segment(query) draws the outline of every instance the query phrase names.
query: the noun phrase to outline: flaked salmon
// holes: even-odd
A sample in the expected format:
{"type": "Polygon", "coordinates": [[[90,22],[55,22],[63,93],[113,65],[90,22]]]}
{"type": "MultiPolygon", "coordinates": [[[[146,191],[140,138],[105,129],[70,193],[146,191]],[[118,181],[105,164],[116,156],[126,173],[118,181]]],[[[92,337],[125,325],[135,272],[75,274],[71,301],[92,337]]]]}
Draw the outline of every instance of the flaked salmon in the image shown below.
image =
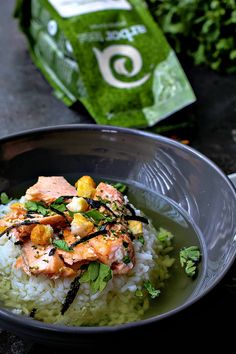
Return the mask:
{"type": "Polygon", "coordinates": [[[61,176],[57,176],[47,177],[42,176],[38,178],[37,184],[35,184],[26,191],[26,199],[32,201],[41,201],[47,204],[51,203],[61,196],[77,196],[77,192],[75,187],[70,184],[65,178],[61,176]]]}

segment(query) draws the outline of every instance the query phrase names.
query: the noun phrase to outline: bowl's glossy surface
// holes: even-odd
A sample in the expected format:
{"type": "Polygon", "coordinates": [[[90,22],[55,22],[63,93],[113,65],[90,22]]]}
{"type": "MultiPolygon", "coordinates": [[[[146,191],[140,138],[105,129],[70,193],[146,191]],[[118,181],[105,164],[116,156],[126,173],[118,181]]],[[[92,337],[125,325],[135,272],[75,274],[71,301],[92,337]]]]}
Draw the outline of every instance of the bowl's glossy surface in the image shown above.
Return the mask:
{"type": "Polygon", "coordinates": [[[0,310],[0,325],[23,335],[30,336],[34,339],[51,342],[57,341],[62,342],[67,341],[71,344],[76,343],[80,335],[80,341],[85,343],[100,335],[117,332],[142,325],[158,321],[185,308],[208,292],[221,279],[232,263],[236,252],[235,242],[236,228],[236,195],[235,190],[228,178],[210,161],[199,153],[185,146],[167,138],[138,131],[119,128],[93,125],[72,125],[40,129],[0,139],[0,190],[14,190],[15,186],[25,185],[40,175],[81,175],[85,174],[100,178],[121,181],[155,191],[174,201],[189,214],[195,224],[200,230],[203,236],[207,254],[207,268],[206,275],[197,289],[185,302],[173,310],[167,313],[134,323],[113,327],[103,327],[77,328],[49,325],[26,318],[16,316],[4,309],[0,310]]]}

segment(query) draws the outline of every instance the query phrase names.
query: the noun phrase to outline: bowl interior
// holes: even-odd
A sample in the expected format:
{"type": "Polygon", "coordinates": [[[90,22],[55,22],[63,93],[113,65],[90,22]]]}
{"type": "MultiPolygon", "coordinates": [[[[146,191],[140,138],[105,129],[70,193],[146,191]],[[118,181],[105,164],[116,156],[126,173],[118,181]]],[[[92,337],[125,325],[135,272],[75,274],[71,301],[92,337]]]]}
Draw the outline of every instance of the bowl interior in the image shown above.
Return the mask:
{"type": "Polygon", "coordinates": [[[167,138],[127,129],[106,127],[90,125],[80,125],[41,129],[23,134],[19,134],[2,140],[0,146],[0,189],[20,194],[40,175],[62,175],[74,180],[81,175],[90,175],[99,180],[103,179],[127,183],[134,190],[133,197],[138,203],[141,199],[137,197],[136,190],[146,191],[153,199],[151,204],[162,210],[163,206],[168,212],[172,210],[189,222],[200,236],[200,241],[204,254],[203,270],[198,284],[190,294],[175,306],[181,307],[201,296],[217,283],[231,264],[235,256],[236,214],[236,198],[234,188],[221,171],[212,163],[202,155],[191,149],[167,138]],[[155,196],[159,196],[156,201],[155,196]]]}

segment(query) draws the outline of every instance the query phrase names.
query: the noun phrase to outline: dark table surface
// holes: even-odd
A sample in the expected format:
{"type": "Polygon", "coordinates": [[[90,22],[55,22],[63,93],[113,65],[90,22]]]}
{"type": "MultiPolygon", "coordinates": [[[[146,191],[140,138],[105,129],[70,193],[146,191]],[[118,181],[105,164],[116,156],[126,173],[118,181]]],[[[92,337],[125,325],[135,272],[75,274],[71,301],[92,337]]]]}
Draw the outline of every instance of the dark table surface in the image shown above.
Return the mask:
{"type": "MultiPolygon", "coordinates": [[[[18,31],[16,22],[11,18],[14,5],[14,0],[1,1],[0,10],[0,137],[20,131],[44,126],[83,123],[92,123],[93,121],[81,107],[72,110],[66,107],[52,95],[52,90],[40,73],[33,64],[27,51],[27,46],[24,36],[18,31]]],[[[190,139],[190,145],[199,150],[219,165],[226,174],[236,172],[236,75],[220,75],[205,68],[195,68],[185,59],[182,63],[197,97],[197,102],[172,116],[157,126],[160,132],[162,128],[162,133],[169,136],[177,135],[178,139],[190,139]],[[164,132],[165,124],[177,126],[172,131],[164,132]]],[[[223,328],[226,333],[226,340],[225,348],[233,342],[235,334],[230,324],[230,320],[234,318],[236,305],[236,268],[235,263],[221,282],[206,297],[190,308],[175,322],[170,322],[170,326],[180,327],[183,334],[187,327],[192,327],[193,338],[211,330],[215,342],[219,341],[222,336],[223,328]]],[[[21,354],[26,353],[33,354],[45,352],[58,353],[58,349],[49,349],[43,346],[23,340],[8,332],[0,329],[0,354],[21,354]]],[[[151,333],[155,333],[155,328],[152,328],[151,333]]]]}

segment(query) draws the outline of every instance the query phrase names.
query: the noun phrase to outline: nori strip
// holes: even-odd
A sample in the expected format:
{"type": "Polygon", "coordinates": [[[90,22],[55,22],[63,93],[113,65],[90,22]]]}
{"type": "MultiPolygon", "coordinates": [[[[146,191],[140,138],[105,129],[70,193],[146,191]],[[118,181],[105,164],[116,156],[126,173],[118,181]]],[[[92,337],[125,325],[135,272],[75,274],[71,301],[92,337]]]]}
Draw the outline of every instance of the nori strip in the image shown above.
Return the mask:
{"type": "Polygon", "coordinates": [[[70,286],[70,288],[62,305],[61,312],[62,316],[67,311],[69,307],[73,302],[76,296],[80,286],[80,281],[79,283],[80,276],[77,276],[72,282],[70,286]]]}
{"type": "Polygon", "coordinates": [[[6,229],[2,232],[0,233],[0,237],[4,235],[4,234],[8,234],[12,229],[25,225],[40,224],[40,222],[32,220],[33,221],[29,220],[26,220],[21,223],[19,223],[12,225],[6,229]]]}
{"type": "Polygon", "coordinates": [[[136,216],[135,210],[132,208],[130,204],[126,204],[125,206],[130,212],[132,216],[136,216]]]}
{"type": "Polygon", "coordinates": [[[100,201],[94,200],[90,198],[84,198],[87,202],[92,208],[98,209],[102,206],[106,209],[116,217],[118,216],[106,205],[106,203],[100,201]]]}
{"type": "Polygon", "coordinates": [[[51,256],[53,256],[55,254],[56,250],[55,246],[54,248],[53,248],[50,250],[48,255],[51,256]]]}
{"type": "Polygon", "coordinates": [[[34,318],[35,316],[35,314],[37,310],[36,308],[33,308],[30,313],[29,316],[29,317],[34,318]]]}
{"type": "Polygon", "coordinates": [[[128,221],[129,220],[136,220],[141,222],[147,224],[149,223],[147,218],[139,216],[134,215],[130,216],[129,215],[125,215],[124,218],[124,219],[128,221]]]}

